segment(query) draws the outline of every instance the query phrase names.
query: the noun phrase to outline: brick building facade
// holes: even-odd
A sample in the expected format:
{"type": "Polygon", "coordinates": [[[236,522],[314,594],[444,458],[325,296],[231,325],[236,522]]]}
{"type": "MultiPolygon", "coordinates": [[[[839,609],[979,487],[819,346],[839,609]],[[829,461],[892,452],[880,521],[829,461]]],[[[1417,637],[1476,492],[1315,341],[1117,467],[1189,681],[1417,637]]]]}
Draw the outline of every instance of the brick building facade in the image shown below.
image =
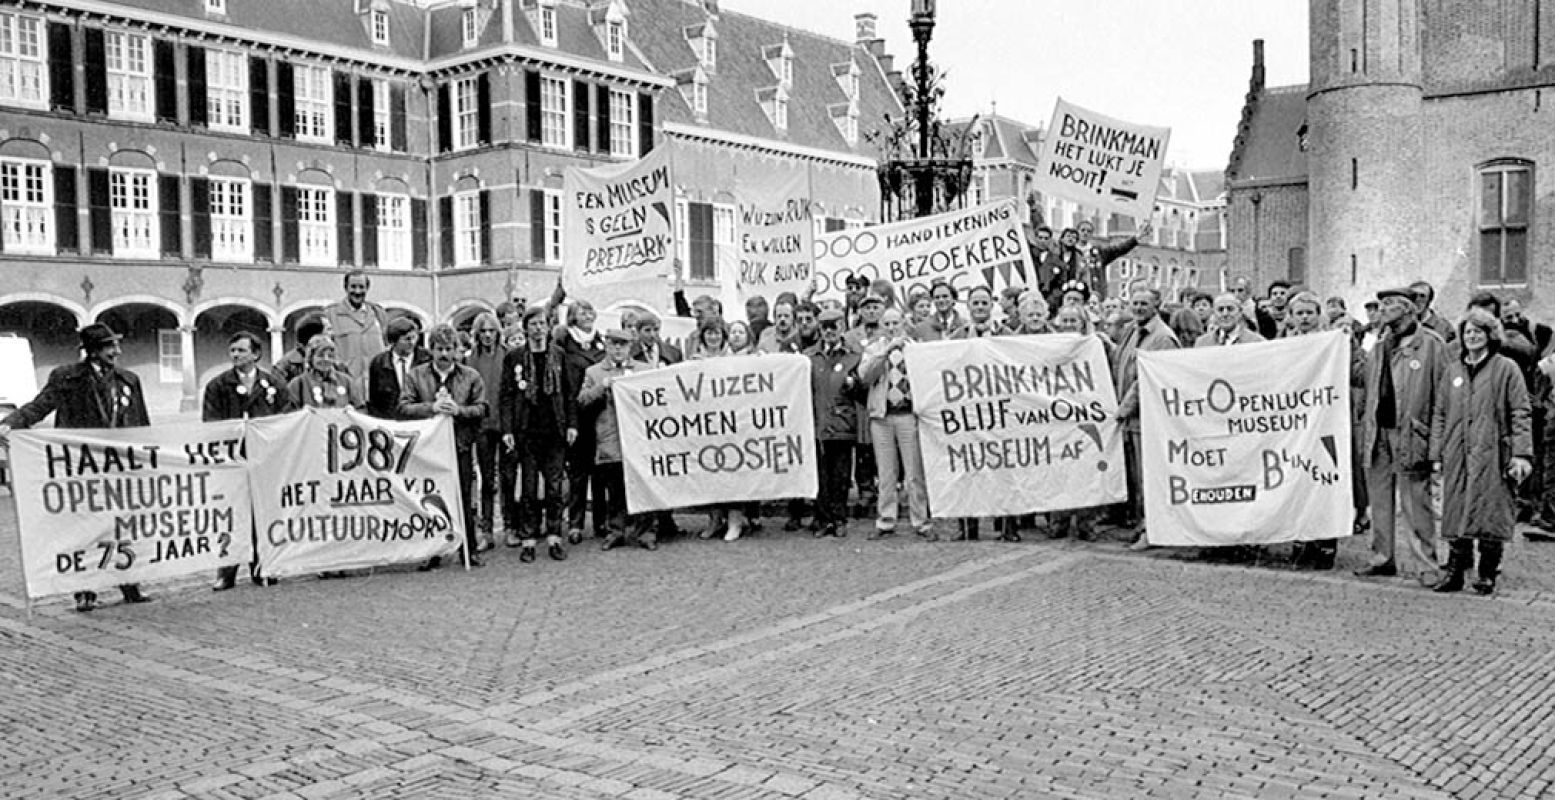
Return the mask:
{"type": "Polygon", "coordinates": [[[695,285],[712,290],[727,283],[719,267],[733,247],[731,185],[749,171],[808,169],[824,226],[874,219],[879,208],[873,161],[860,127],[900,110],[882,43],[862,18],[858,41],[840,41],[720,9],[716,0],[28,0],[0,5],[0,328],[30,337],[40,371],[76,357],[74,329],[103,320],[127,334],[125,363],[142,374],[154,411],[190,406],[207,377],[225,366],[226,339],[237,330],[259,331],[279,354],[297,317],[338,299],[346,271],[365,268],[372,278],[371,300],[426,321],[463,320],[509,296],[547,297],[561,265],[562,169],[636,158],[657,146],[674,148],[681,246],[695,285]]]}
{"type": "Polygon", "coordinates": [[[1261,286],[1278,277],[1307,284],[1319,292],[1360,299],[1386,286],[1423,278],[1438,286],[1441,307],[1452,313],[1480,288],[1517,298],[1544,316],[1555,312],[1549,292],[1539,290],[1555,277],[1555,193],[1539,173],[1555,159],[1555,125],[1546,101],[1555,87],[1555,4],[1534,0],[1486,3],[1469,0],[1317,0],[1311,4],[1310,84],[1302,86],[1265,87],[1262,42],[1255,43],[1252,78],[1228,169],[1231,268],[1261,286]]]}

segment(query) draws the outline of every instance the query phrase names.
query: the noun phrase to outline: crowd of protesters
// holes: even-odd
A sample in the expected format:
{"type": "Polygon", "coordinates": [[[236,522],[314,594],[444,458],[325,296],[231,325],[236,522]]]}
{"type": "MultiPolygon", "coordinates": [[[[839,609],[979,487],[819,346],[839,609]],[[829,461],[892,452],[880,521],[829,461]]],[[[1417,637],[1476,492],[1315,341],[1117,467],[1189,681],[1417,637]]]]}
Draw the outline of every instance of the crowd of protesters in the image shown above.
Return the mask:
{"type": "MultiPolygon", "coordinates": [[[[228,346],[232,367],[207,383],[203,419],[261,417],[303,407],[353,407],[387,420],[453,417],[460,488],[466,503],[465,555],[473,567],[500,540],[533,563],[542,538],[548,557],[560,561],[591,532],[605,550],[628,544],[650,550],[679,531],[672,513],[627,514],[620,440],[610,386],[618,376],[692,360],[767,353],[801,353],[810,359],[819,474],[818,496],[779,504],[731,504],[694,510],[708,520],[698,536],[736,541],[770,517],[782,517],[784,531],[807,529],[816,537],[846,536],[848,519],[873,519],[871,538],[895,535],[904,511],[909,532],[936,540],[904,351],[909,342],[1064,333],[1097,337],[1112,366],[1125,444],[1128,501],[1115,507],[990,520],[993,536],[1012,542],[1034,528],[1051,537],[1089,538],[1102,520],[1130,533],[1134,549],[1147,549],[1140,460],[1138,353],[1189,347],[1223,347],[1340,329],[1351,343],[1355,533],[1370,533],[1373,559],[1357,574],[1382,577],[1413,569],[1436,591],[1460,591],[1478,558],[1476,591],[1493,593],[1503,553],[1518,521],[1555,529],[1555,478],[1546,441],[1555,358],[1550,327],[1529,322],[1515,301],[1477,294],[1455,325],[1436,312],[1428,283],[1381,291],[1357,319],[1340,297],[1326,299],[1277,280],[1258,298],[1244,279],[1217,296],[1192,290],[1166,305],[1159,291],[1138,281],[1107,298],[1104,267],[1138,242],[1101,246],[1084,230],[1064,230],[1056,241],[1041,227],[1032,246],[1037,286],[963,289],[942,281],[904,297],[888,281],[850,278],[840,299],[821,301],[790,293],[748,301],[743,319],[730,319],[711,295],[688,301],[677,275],[675,312],[696,322],[682,348],[661,338],[662,320],[653,311],[624,311],[619,327],[599,331],[591,303],[558,290],[542,305],[516,299],[476,316],[467,333],[443,323],[425,331],[412,317],[391,317],[368,298],[370,278],[359,271],[345,276],[345,299],[295,324],[294,348],[265,368],[260,337],[238,332],[228,346]],[[1394,535],[1401,515],[1407,532],[1401,549],[1394,535]]],[[[95,324],[82,331],[83,362],[57,369],[38,398],[0,422],[0,438],[57,410],[59,427],[149,425],[135,375],[116,366],[119,334],[95,324]]],[[[1297,568],[1333,569],[1338,541],[1300,542],[1290,557],[1297,568]]],[[[983,533],[979,519],[956,520],[953,539],[974,541],[983,533]]],[[[1265,548],[1226,548],[1232,557],[1263,556],[1265,548]]],[[[233,587],[237,569],[218,574],[217,590],[233,587]]],[[[96,595],[80,593],[77,609],[92,609],[96,595]]],[[[124,586],[126,601],[144,600],[137,586],[124,586]]]]}

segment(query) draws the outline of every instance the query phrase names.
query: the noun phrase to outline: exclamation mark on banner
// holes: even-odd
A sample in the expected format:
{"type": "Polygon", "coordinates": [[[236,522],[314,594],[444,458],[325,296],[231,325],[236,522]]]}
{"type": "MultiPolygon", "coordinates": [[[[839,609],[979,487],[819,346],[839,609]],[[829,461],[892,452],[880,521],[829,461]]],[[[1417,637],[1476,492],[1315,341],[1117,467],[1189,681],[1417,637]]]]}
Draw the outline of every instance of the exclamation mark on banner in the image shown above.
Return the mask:
{"type": "Polygon", "coordinates": [[[1331,435],[1327,435],[1319,437],[1323,446],[1334,465],[1335,469],[1338,469],[1336,444],[1335,437],[1331,435]]]}
{"type": "MultiPolygon", "coordinates": [[[[1096,447],[1098,454],[1102,453],[1103,447],[1098,427],[1092,423],[1082,423],[1076,426],[1092,440],[1096,447]]],[[[1097,467],[1098,471],[1105,471],[1108,467],[1108,463],[1103,459],[1098,462],[1097,467]]]]}

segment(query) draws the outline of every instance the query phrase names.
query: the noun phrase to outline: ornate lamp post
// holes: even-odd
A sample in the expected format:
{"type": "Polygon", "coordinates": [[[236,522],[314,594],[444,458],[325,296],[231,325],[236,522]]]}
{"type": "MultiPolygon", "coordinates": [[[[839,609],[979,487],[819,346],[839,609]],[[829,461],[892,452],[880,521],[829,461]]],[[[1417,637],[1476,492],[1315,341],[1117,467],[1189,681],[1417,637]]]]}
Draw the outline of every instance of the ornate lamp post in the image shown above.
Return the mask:
{"type": "Polygon", "coordinates": [[[964,205],[964,196],[972,176],[972,163],[967,154],[969,137],[978,129],[975,122],[953,136],[943,133],[937,115],[938,102],[943,93],[940,72],[929,62],[928,49],[936,22],[936,0],[912,0],[909,24],[917,49],[917,57],[912,70],[913,82],[902,87],[903,103],[909,113],[901,120],[887,119],[888,129],[870,137],[881,149],[882,160],[878,173],[881,191],[882,217],[886,221],[931,215],[964,205]]]}

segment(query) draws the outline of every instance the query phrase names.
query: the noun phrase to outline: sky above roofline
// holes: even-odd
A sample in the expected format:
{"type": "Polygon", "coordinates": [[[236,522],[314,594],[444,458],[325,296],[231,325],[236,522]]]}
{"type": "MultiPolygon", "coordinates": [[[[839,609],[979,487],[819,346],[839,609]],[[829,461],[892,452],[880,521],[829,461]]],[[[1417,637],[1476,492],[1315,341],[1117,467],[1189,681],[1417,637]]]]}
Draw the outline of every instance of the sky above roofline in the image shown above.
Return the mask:
{"type": "MultiPolygon", "coordinates": [[[[998,115],[1043,127],[1049,122],[1056,97],[1129,121],[1173,128],[1167,162],[1191,169],[1222,169],[1228,160],[1252,65],[1252,39],[1264,38],[1268,86],[1306,83],[1308,71],[1307,0],[1096,0],[1056,3],[1021,0],[949,0],[939,3],[939,18],[929,56],[947,72],[946,113],[952,119],[997,109],[998,115]]],[[[879,16],[878,32],[901,70],[908,71],[915,50],[907,24],[911,0],[721,0],[723,10],[755,15],[850,42],[854,37],[854,14],[868,11],[879,16]]]]}

